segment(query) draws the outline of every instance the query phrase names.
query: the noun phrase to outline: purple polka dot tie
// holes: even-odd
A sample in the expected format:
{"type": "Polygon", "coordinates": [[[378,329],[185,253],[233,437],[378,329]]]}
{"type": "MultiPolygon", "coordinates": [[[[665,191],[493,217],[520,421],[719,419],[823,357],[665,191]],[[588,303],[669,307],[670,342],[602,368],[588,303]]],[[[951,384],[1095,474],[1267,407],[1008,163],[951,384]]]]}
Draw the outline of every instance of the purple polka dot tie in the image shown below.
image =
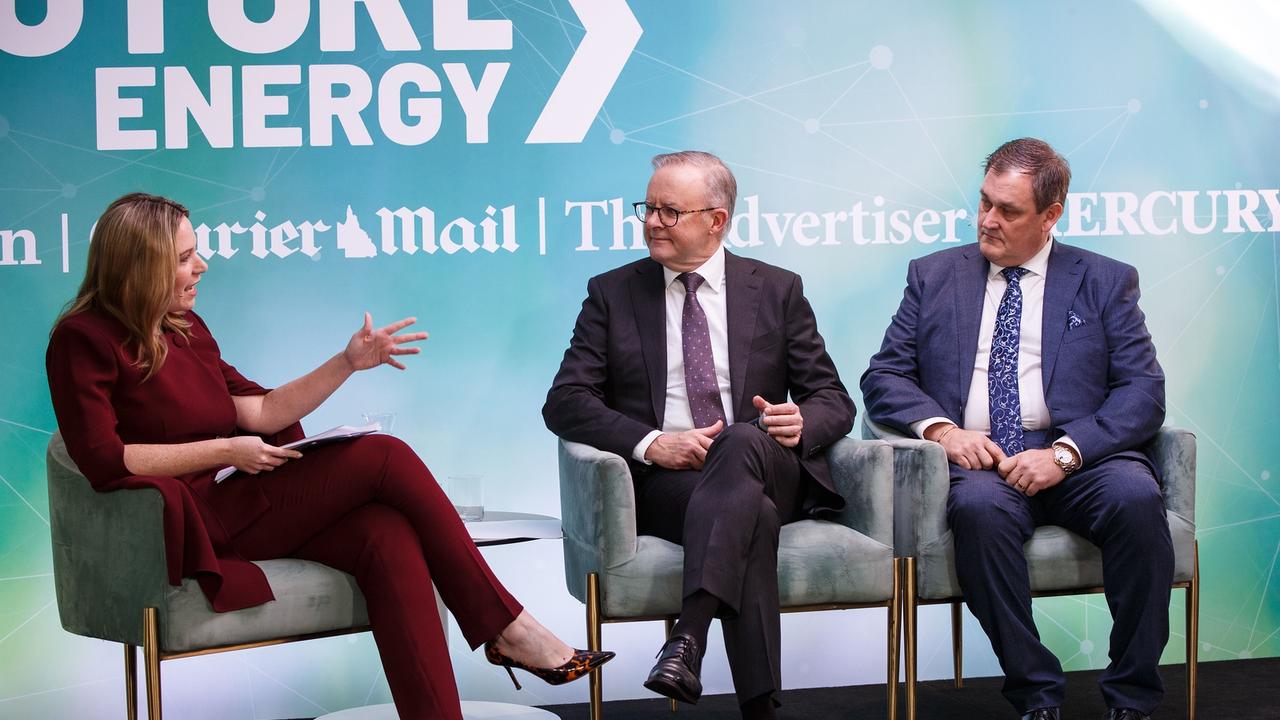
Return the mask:
{"type": "Polygon", "coordinates": [[[998,308],[989,360],[988,390],[989,394],[990,437],[1009,457],[1024,450],[1024,441],[1018,383],[1018,356],[1020,341],[1020,325],[1022,305],[1021,277],[1029,271],[1016,267],[1001,270],[1008,283],[998,308]]]}
{"type": "Polygon", "coordinates": [[[697,299],[696,290],[706,280],[697,273],[682,273],[677,278],[685,287],[685,298],[682,315],[682,346],[684,365],[685,383],[692,416],[695,427],[706,427],[726,418],[719,390],[706,315],[697,299]]]}

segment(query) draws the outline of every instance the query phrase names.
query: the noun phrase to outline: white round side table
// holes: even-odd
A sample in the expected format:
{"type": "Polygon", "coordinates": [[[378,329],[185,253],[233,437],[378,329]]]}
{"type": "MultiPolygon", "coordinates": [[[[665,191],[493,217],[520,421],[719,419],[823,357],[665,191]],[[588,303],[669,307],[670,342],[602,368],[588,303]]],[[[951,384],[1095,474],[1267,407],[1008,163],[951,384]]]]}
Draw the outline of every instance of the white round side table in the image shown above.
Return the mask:
{"type": "Polygon", "coordinates": [[[558,539],[562,537],[561,519],[544,515],[528,513],[499,511],[485,511],[483,519],[465,522],[465,525],[473,541],[480,547],[525,542],[540,539],[558,539]]]}

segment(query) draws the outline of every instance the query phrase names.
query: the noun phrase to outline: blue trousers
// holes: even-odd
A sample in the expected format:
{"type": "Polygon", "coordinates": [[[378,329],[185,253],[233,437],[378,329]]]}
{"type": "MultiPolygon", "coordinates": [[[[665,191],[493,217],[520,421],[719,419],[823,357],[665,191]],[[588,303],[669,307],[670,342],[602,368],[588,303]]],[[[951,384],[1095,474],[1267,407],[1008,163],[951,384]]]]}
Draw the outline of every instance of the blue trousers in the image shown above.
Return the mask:
{"type": "Polygon", "coordinates": [[[957,575],[967,604],[989,637],[1006,678],[1002,692],[1019,713],[1063,704],[1065,680],[1059,660],[1041,643],[1032,614],[1029,574],[1023,548],[1038,525],[1056,524],[1080,535],[1101,548],[1106,601],[1113,618],[1108,665],[1098,681],[1108,707],[1132,708],[1148,714],[1156,709],[1164,692],[1157,665],[1169,634],[1168,611],[1173,569],[1173,551],[1161,491],[1149,465],[1135,453],[1122,453],[1092,464],[1068,476],[1061,483],[1029,498],[1008,484],[995,471],[969,471],[952,464],[947,513],[955,539],[957,575]]]}

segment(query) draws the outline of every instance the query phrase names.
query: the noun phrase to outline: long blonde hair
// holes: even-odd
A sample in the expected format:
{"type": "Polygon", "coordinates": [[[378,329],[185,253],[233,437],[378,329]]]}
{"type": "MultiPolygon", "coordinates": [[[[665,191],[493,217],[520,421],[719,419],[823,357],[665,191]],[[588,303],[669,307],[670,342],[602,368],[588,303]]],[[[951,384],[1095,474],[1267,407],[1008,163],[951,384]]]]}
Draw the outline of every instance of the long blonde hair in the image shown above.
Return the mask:
{"type": "Polygon", "coordinates": [[[185,206],[166,198],[143,193],[130,193],[115,200],[100,217],[92,233],[85,276],[76,296],[59,318],[58,322],[90,309],[101,309],[124,324],[138,353],[134,364],[144,371],[144,382],[161,369],[167,354],[167,345],[160,332],[166,328],[188,337],[191,323],[183,314],[169,313],[174,293],[174,280],[178,259],[175,236],[182,220],[189,215],[185,206]]]}

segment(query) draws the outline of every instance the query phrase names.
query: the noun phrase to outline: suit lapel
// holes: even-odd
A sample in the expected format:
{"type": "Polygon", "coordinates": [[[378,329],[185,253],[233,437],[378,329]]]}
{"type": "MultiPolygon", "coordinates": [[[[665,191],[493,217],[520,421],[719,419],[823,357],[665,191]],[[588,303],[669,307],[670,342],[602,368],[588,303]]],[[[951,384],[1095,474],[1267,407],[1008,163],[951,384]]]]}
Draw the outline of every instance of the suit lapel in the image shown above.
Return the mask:
{"type": "Polygon", "coordinates": [[[754,337],[762,284],[762,280],[749,265],[726,250],[725,255],[727,328],[729,352],[729,364],[732,400],[735,418],[749,417],[752,413],[744,414],[743,409],[745,379],[750,359],[750,344],[754,337]]]}
{"type": "Polygon", "coordinates": [[[957,262],[956,283],[955,321],[957,348],[957,356],[959,360],[959,411],[962,415],[967,400],[974,369],[973,362],[976,356],[981,319],[984,306],[987,280],[988,263],[975,244],[967,249],[957,262]]]}
{"type": "Polygon", "coordinates": [[[1080,261],[1080,257],[1068,247],[1055,240],[1046,271],[1045,288],[1042,313],[1042,381],[1046,396],[1063,336],[1066,330],[1068,313],[1082,281],[1084,266],[1080,261]]]}
{"type": "Polygon", "coordinates": [[[651,261],[640,265],[630,282],[631,299],[640,336],[640,345],[647,372],[650,393],[657,427],[661,428],[664,422],[667,372],[664,279],[661,264],[651,261]]]}

